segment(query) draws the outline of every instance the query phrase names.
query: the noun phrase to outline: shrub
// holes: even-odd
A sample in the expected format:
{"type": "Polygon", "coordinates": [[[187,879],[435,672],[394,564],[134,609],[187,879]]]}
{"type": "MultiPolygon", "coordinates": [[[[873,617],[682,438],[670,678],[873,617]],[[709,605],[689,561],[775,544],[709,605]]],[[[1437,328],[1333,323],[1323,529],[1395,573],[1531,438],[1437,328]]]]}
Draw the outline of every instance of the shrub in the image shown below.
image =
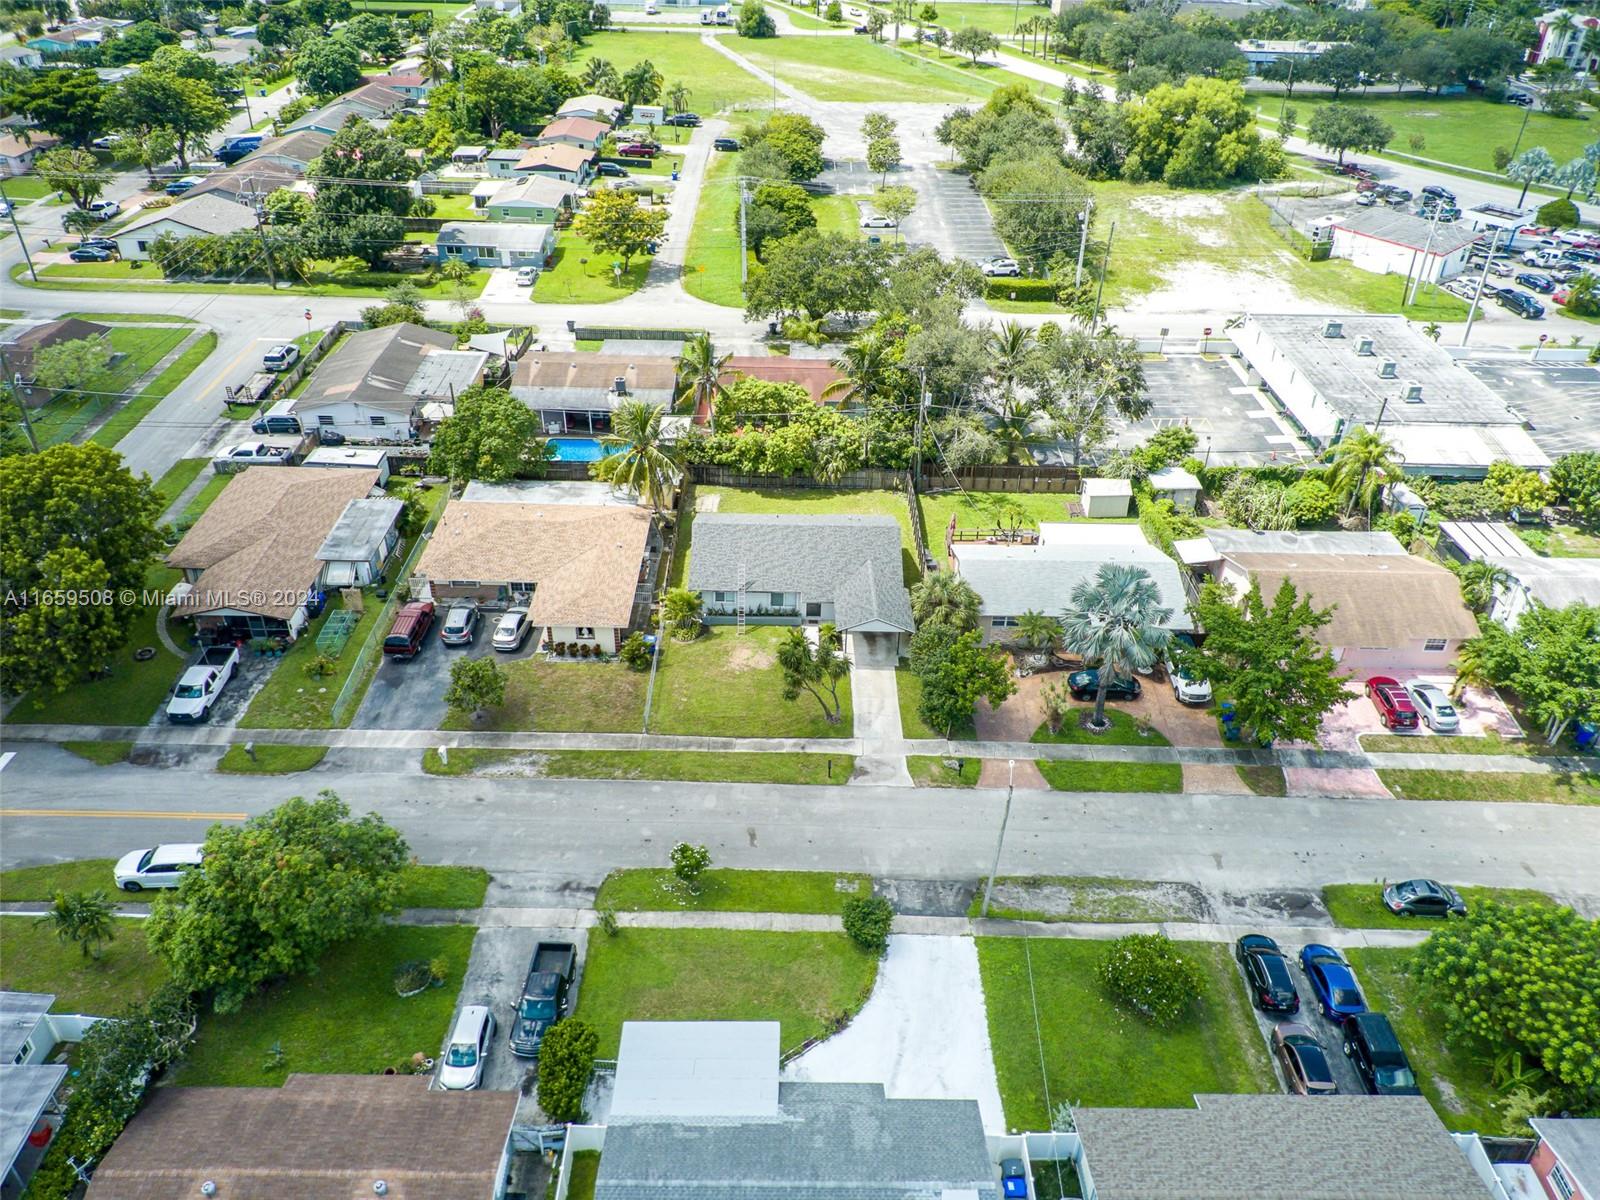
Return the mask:
{"type": "Polygon", "coordinates": [[[1114,940],[1099,970],[1100,981],[1116,1000],[1139,1013],[1159,1027],[1177,1024],[1191,1013],[1193,1003],[1203,986],[1201,973],[1164,934],[1133,934],[1114,940]]]}
{"type": "Polygon", "coordinates": [[[1570,200],[1562,198],[1550,201],[1538,208],[1536,215],[1536,223],[1556,228],[1576,227],[1579,223],[1580,215],[1577,206],[1570,200]]]}
{"type": "Polygon", "coordinates": [[[1056,281],[1047,279],[992,278],[985,281],[985,298],[1007,300],[1013,298],[1019,302],[1053,302],[1057,299],[1058,285],[1056,281]]]}
{"type": "Polygon", "coordinates": [[[649,667],[651,659],[651,650],[642,633],[635,630],[623,643],[619,652],[621,659],[630,669],[642,671],[649,667]]]}
{"type": "Polygon", "coordinates": [[[538,1066],[538,1103],[551,1121],[561,1123],[581,1121],[583,1115],[583,1096],[590,1078],[598,1045],[598,1036],[594,1029],[582,1021],[568,1019],[557,1023],[548,1030],[541,1045],[538,1066]]]}
{"type": "Polygon", "coordinates": [[[430,986],[434,977],[431,965],[424,960],[412,960],[401,963],[393,972],[392,981],[396,994],[405,997],[419,992],[430,986]]]}
{"type": "Polygon", "coordinates": [[[1287,498],[1290,510],[1297,524],[1318,524],[1332,519],[1337,509],[1337,500],[1330,488],[1320,480],[1307,478],[1299,481],[1288,489],[1287,498]]]}
{"type": "Polygon", "coordinates": [[[677,842],[670,851],[670,863],[675,876],[692,891],[698,892],[700,875],[711,866],[711,857],[705,845],[695,845],[685,842],[677,842]]]}
{"type": "Polygon", "coordinates": [[[861,948],[881,954],[886,948],[894,912],[888,901],[880,896],[874,896],[852,897],[846,900],[843,907],[843,927],[848,936],[861,948]]]}

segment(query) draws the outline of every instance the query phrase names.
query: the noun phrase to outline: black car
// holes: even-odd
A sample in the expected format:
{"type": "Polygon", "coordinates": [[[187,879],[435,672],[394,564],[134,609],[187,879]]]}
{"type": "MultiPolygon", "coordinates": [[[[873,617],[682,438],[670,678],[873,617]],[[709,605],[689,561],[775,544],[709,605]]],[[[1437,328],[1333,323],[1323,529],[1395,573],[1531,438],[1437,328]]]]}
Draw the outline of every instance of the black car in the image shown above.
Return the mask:
{"type": "Polygon", "coordinates": [[[1525,319],[1541,319],[1545,314],[1544,306],[1528,295],[1506,287],[1495,298],[1500,305],[1514,312],[1525,319]]]}
{"type": "Polygon", "coordinates": [[[1300,1006],[1300,999],[1293,983],[1288,962],[1275,942],[1264,935],[1245,935],[1236,942],[1236,953],[1249,985],[1253,1004],[1263,1012],[1296,1013],[1300,1006]]]}
{"type": "Polygon", "coordinates": [[[1414,879],[1386,886],[1382,893],[1382,902],[1389,911],[1400,916],[1425,916],[1442,917],[1467,915],[1467,906],[1457,890],[1430,879],[1414,879]]]}
{"type": "Polygon", "coordinates": [[[1569,249],[1565,253],[1565,257],[1578,262],[1595,263],[1600,263],[1600,251],[1586,247],[1569,249]]]}
{"type": "Polygon", "coordinates": [[[1387,1017],[1380,1013],[1369,1012],[1347,1017],[1342,1023],[1343,1051],[1350,1060],[1368,1093],[1376,1095],[1421,1095],[1415,1075],[1387,1017]]]}
{"type": "Polygon", "coordinates": [[[1515,276],[1515,282],[1520,285],[1542,294],[1549,294],[1555,290],[1555,284],[1551,279],[1543,275],[1531,273],[1522,273],[1515,276]]]}
{"type": "Polygon", "coordinates": [[[1420,194],[1425,197],[1429,197],[1453,204],[1456,199],[1455,194],[1442,186],[1434,185],[1427,185],[1422,188],[1420,194]]]}
{"type": "Polygon", "coordinates": [[[1516,105],[1526,107],[1531,107],[1533,103],[1532,97],[1526,93],[1514,92],[1510,92],[1505,97],[1505,102],[1516,105]]]}
{"type": "Polygon", "coordinates": [[[335,430],[318,428],[318,441],[320,445],[332,447],[345,445],[346,439],[345,435],[335,430]]]}
{"type": "Polygon", "coordinates": [[[726,137],[720,137],[713,140],[713,149],[719,151],[736,151],[740,150],[740,143],[736,138],[726,137]]]}
{"type": "MultiPolygon", "coordinates": [[[[1099,669],[1092,668],[1071,673],[1067,680],[1070,693],[1073,699],[1082,701],[1095,699],[1099,688],[1099,669]]],[[[1142,693],[1142,686],[1137,678],[1112,678],[1106,688],[1106,698],[1110,700],[1131,700],[1139,698],[1142,693]]]]}
{"type": "Polygon", "coordinates": [[[80,246],[70,252],[69,259],[76,263],[101,263],[109,261],[114,257],[113,251],[98,246],[80,246]]]}
{"type": "Polygon", "coordinates": [[[118,249],[117,243],[109,238],[93,237],[85,237],[79,243],[78,248],[89,249],[101,249],[115,254],[118,249]]]}
{"type": "Polygon", "coordinates": [[[685,112],[672,115],[664,122],[667,126],[691,128],[697,127],[702,123],[700,118],[697,114],[690,112],[685,112]]]}
{"type": "Polygon", "coordinates": [[[600,162],[597,168],[597,175],[604,177],[630,177],[630,171],[619,164],[610,162],[600,162]]]}

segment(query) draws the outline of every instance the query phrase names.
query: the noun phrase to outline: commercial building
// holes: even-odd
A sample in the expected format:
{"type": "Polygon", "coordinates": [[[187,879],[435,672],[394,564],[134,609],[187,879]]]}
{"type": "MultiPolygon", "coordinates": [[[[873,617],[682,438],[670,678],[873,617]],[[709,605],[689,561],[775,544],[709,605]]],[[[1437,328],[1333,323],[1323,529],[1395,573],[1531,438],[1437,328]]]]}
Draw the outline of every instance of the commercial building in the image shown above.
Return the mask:
{"type": "Polygon", "coordinates": [[[1367,208],[1356,208],[1331,220],[1332,257],[1349,260],[1355,267],[1378,274],[1396,274],[1438,284],[1464,271],[1469,250],[1483,235],[1461,222],[1445,224],[1380,206],[1367,208]]]}
{"type": "Polygon", "coordinates": [[[1575,73],[1593,72],[1600,58],[1590,36],[1600,27],[1600,17],[1590,14],[1578,14],[1565,9],[1556,9],[1543,14],[1535,20],[1536,42],[1527,55],[1528,64],[1535,66],[1551,62],[1563,62],[1575,73]]]}

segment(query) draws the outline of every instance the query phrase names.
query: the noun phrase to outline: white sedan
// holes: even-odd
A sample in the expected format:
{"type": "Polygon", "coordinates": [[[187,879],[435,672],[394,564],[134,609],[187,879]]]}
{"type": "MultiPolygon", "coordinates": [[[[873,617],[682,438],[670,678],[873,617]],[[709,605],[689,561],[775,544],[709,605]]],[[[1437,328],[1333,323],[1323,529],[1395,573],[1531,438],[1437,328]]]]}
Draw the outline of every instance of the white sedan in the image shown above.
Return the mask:
{"type": "Polygon", "coordinates": [[[119,859],[114,867],[114,877],[117,888],[129,892],[137,892],[146,888],[179,887],[186,873],[200,865],[204,844],[194,843],[172,843],[130,852],[119,859]]]}
{"type": "Polygon", "coordinates": [[[990,277],[1014,277],[1021,276],[1022,272],[1020,266],[1013,258],[994,258],[978,264],[982,275],[990,277]]]}
{"type": "Polygon", "coordinates": [[[500,619],[493,634],[491,644],[494,650],[504,652],[514,652],[520,649],[525,641],[531,628],[528,609],[520,607],[508,610],[500,619]]]}
{"type": "Polygon", "coordinates": [[[873,214],[862,218],[861,223],[861,228],[868,229],[892,229],[897,227],[897,223],[892,218],[879,214],[873,214]]]}
{"type": "Polygon", "coordinates": [[[1459,715],[1447,693],[1438,686],[1419,679],[1413,679],[1405,681],[1404,688],[1427,727],[1437,733],[1458,731],[1459,727],[1459,715]]]}

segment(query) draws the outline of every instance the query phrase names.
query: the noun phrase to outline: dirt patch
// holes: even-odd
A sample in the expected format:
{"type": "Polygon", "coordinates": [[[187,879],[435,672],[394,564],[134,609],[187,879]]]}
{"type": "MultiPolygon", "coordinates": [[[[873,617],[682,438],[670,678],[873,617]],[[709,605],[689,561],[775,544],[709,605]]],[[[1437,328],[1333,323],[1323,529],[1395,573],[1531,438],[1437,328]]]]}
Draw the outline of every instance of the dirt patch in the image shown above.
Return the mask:
{"type": "Polygon", "coordinates": [[[761,645],[748,641],[739,641],[727,652],[726,665],[729,670],[739,672],[764,670],[776,666],[776,655],[761,645]]]}
{"type": "Polygon", "coordinates": [[[472,774],[483,777],[512,778],[542,777],[549,755],[534,752],[523,753],[474,769],[472,774]]]}
{"type": "Polygon", "coordinates": [[[1184,883],[1065,877],[1023,877],[997,881],[990,908],[1002,915],[1045,921],[1128,922],[1205,922],[1213,920],[1212,906],[1200,888],[1184,883]]]}
{"type": "Polygon", "coordinates": [[[1289,922],[1305,925],[1323,925],[1332,923],[1318,893],[1288,890],[1237,894],[1224,892],[1214,897],[1214,908],[1220,915],[1218,919],[1226,924],[1246,925],[1261,922],[1289,922]]]}
{"type": "MultiPolygon", "coordinates": [[[[1163,271],[1163,288],[1138,298],[1140,306],[1148,311],[1178,314],[1212,315],[1220,311],[1244,310],[1313,313],[1327,311],[1327,302],[1310,298],[1276,279],[1270,258],[1249,272],[1229,270],[1206,263],[1186,262],[1169,267],[1163,271]]],[[[1286,248],[1283,253],[1286,258],[1293,257],[1286,248]]]]}
{"type": "Polygon", "coordinates": [[[695,513],[714,513],[719,511],[722,497],[721,493],[695,493],[695,513]]]}

